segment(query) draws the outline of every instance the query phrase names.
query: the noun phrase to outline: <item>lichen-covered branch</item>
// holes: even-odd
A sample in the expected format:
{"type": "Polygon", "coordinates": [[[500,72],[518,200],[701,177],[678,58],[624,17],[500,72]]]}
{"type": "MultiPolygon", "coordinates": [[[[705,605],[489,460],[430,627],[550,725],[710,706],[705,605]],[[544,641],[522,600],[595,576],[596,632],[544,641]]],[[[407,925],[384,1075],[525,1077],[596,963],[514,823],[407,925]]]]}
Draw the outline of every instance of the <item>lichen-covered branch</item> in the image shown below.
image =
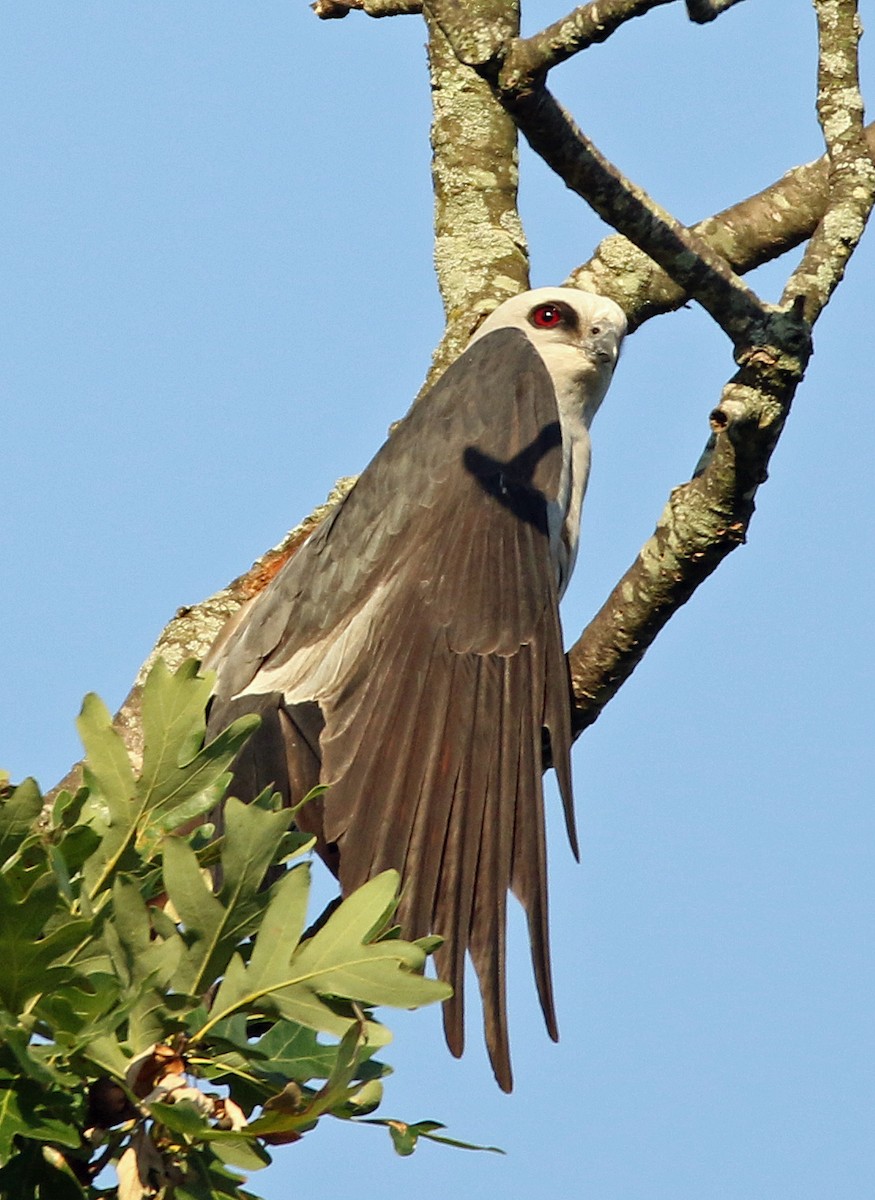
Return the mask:
{"type": "MultiPolygon", "coordinates": [[[[499,61],[498,82],[501,89],[515,91],[536,85],[554,67],[593,45],[605,41],[624,23],[676,0],[590,0],[533,36],[504,42],[498,29],[485,19],[472,23],[466,7],[457,0],[449,0],[439,6],[445,21],[452,22],[454,43],[464,64],[481,68],[493,61],[499,61]]],[[[710,21],[740,0],[686,0],[690,19],[699,23],[710,21]]]]}
{"type": "Polygon", "coordinates": [[[572,691],[572,721],[575,737],[593,722],[641,660],[660,630],[729,553],[744,542],[758,486],[765,480],[769,459],[784,425],[796,389],[803,376],[810,350],[808,340],[800,336],[794,354],[785,336],[783,349],[757,350],[725,388],[719,405],[711,415],[712,437],[704,469],[689,482],[674,489],[653,534],[568,654],[572,691]]]}
{"type": "Polygon", "coordinates": [[[721,255],[650,198],[645,191],[625,178],[599,151],[546,89],[504,96],[505,106],[514,118],[531,146],[573,191],[585,199],[599,215],[662,267],[678,286],[700,303],[737,345],[750,341],[752,327],[761,325],[765,308],[755,294],[744,284],[721,255]]]}
{"type": "Polygon", "coordinates": [[[784,310],[773,314],[770,324],[773,345],[752,346],[740,354],[741,371],[729,384],[712,416],[712,436],[702,473],[674,491],[652,537],[569,653],[574,728],[578,733],[593,721],[629,675],[671,615],[744,537],[754,509],[754,498],[804,372],[810,351],[808,332],[837,285],[865,227],[875,196],[875,174],[863,125],[863,108],[857,84],[857,47],[859,28],[855,0],[816,0],[820,42],[818,112],[827,145],[829,161],[825,209],[801,265],[787,285],[784,310]]]}
{"type": "MultiPolygon", "coordinates": [[[[829,162],[825,156],[816,161],[795,167],[762,191],[696,224],[692,229],[730,263],[737,273],[743,274],[788,252],[811,237],[825,213],[829,191],[829,162]]],[[[680,308],[689,298],[656,263],[621,235],[605,237],[589,260],[570,273],[567,284],[608,296],[623,307],[632,331],[651,317],[680,308]]],[[[869,153],[875,160],[875,123],[865,129],[869,153]]]]}
{"type": "Polygon", "coordinates": [[[499,73],[499,84],[504,89],[516,91],[532,85],[552,68],[592,45],[605,41],[621,24],[675,0],[592,0],[533,36],[514,40],[507,48],[499,73]]]}
{"type": "Polygon", "coordinates": [[[706,309],[737,346],[758,338],[767,313],[757,296],[746,287],[723,258],[622,175],[591,142],[543,85],[508,88],[500,84],[500,67],[508,42],[500,43],[498,26],[482,20],[475,24],[458,0],[428,0],[425,10],[446,35],[460,61],[470,63],[489,83],[536,153],[605,220],[657,262],[673,280],[706,309]]]}
{"type": "Polygon", "coordinates": [[[813,324],[843,276],[846,264],[861,237],[870,213],[875,193],[875,171],[867,142],[863,121],[864,108],[859,86],[857,49],[862,30],[855,0],[814,0],[818,24],[819,56],[817,109],[826,144],[829,163],[829,204],[798,268],[788,281],[783,298],[787,305],[802,297],[806,319],[813,324]]]}
{"type": "MultiPolygon", "coordinates": [[[[517,205],[518,175],[516,125],[497,102],[487,82],[461,64],[443,34],[427,14],[429,36],[428,51],[433,103],[431,138],[433,151],[432,170],[435,201],[435,268],[446,315],[446,332],[435,354],[428,383],[438,376],[459,353],[482,318],[500,302],[528,287],[528,252],[517,205]]],[[[515,36],[519,28],[519,4],[506,0],[470,0],[470,17],[502,26],[507,37],[515,36]]]]}

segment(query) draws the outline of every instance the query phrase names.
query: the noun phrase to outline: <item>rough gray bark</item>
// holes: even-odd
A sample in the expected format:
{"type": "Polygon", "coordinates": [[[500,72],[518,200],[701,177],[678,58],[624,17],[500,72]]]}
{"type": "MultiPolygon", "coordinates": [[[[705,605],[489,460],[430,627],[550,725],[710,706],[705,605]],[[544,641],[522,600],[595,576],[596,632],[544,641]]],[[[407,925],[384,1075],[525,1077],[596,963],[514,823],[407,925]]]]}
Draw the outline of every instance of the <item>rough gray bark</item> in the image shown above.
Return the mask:
{"type": "MultiPolygon", "coordinates": [[[[448,326],[435,354],[427,383],[432,383],[461,352],[477,325],[499,303],[529,286],[528,250],[517,204],[518,168],[516,125],[497,103],[488,84],[475,73],[462,67],[444,35],[427,14],[429,65],[433,104],[431,139],[433,151],[432,172],[435,200],[435,268],[448,326]]],[[[471,0],[471,14],[502,24],[507,37],[515,37],[519,29],[519,7],[504,0],[471,0]]]]}

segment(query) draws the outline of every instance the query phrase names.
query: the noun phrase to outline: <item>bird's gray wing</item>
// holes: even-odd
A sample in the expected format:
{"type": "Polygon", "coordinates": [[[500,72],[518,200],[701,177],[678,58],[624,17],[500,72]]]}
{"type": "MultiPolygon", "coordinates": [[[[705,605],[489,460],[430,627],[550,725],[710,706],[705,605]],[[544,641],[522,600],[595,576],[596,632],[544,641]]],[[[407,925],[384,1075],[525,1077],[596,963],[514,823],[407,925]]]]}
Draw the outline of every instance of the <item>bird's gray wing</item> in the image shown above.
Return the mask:
{"type": "MultiPolygon", "coordinates": [[[[212,727],[235,695],[257,707],[269,692],[283,695],[293,717],[298,703],[317,700],[321,716],[321,780],[329,784],[321,820],[324,841],[339,847],[341,888],[347,893],[381,870],[393,867],[403,876],[399,920],[408,938],[435,931],[446,939],[437,956],[439,973],[455,987],[445,1007],[445,1030],[453,1053],[462,1053],[464,957],[469,950],[480,981],[488,1049],[501,1087],[511,1088],[504,991],[505,907],[509,887],[527,911],[536,981],[549,1032],[557,1036],[549,966],[542,776],[542,731],[547,729],[572,843],[569,695],[548,529],[548,507],[558,496],[562,457],[559,417],[551,378],[538,354],[519,331],[500,330],[477,341],[412,409],[340,507],[277,576],[222,652],[212,727]]],[[[262,736],[276,738],[276,722],[262,736]]]]}

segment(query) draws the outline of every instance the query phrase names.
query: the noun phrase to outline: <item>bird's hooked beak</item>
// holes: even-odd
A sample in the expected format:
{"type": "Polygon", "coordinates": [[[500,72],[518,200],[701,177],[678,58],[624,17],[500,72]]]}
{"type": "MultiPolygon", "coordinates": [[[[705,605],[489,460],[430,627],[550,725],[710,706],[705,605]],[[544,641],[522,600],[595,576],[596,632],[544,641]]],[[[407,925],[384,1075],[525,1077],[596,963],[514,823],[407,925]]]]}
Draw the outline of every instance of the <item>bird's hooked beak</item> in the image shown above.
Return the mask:
{"type": "Polygon", "coordinates": [[[622,346],[624,332],[618,332],[616,328],[608,322],[595,320],[585,333],[582,339],[583,347],[593,360],[600,364],[607,365],[613,370],[619,358],[622,346]]]}

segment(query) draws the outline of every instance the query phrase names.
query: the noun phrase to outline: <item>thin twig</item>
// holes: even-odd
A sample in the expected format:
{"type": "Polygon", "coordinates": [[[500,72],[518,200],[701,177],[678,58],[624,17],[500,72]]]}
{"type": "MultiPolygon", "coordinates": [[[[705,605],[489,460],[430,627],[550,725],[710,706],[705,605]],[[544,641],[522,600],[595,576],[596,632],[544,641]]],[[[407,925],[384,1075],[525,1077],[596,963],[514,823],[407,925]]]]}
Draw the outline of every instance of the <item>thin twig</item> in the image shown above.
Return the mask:
{"type": "Polygon", "coordinates": [[[514,40],[509,46],[500,71],[500,86],[512,90],[519,90],[532,84],[552,68],[594,44],[605,41],[621,24],[675,0],[592,0],[533,36],[514,40]]]}
{"type": "Polygon", "coordinates": [[[422,0],[316,0],[310,5],[316,16],[323,20],[344,18],[352,11],[363,11],[366,15],[376,18],[391,16],[417,14],[422,12],[422,0]]]}

